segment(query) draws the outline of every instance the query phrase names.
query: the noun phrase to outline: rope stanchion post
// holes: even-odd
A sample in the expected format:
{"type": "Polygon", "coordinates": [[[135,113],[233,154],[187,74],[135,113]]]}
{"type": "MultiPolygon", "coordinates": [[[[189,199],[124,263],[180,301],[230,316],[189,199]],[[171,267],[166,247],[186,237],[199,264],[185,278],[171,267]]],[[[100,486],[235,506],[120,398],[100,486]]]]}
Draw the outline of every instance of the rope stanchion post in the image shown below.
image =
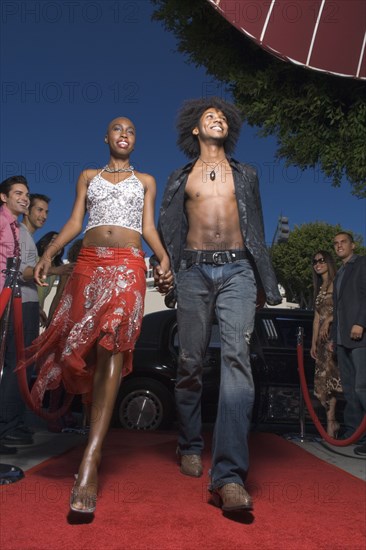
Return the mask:
{"type": "MultiPolygon", "coordinates": [[[[0,315],[0,331],[1,335],[0,350],[0,385],[2,379],[4,366],[6,345],[9,323],[11,305],[12,297],[12,293],[3,292],[1,295],[2,307],[4,304],[2,315],[0,315]]],[[[3,290],[8,290],[7,288],[3,290]]]]}
{"type": "MultiPolygon", "coordinates": [[[[13,297],[17,296],[21,298],[21,291],[18,283],[19,277],[20,261],[21,261],[20,257],[12,257],[7,259],[7,267],[3,271],[6,275],[4,287],[0,295],[0,311],[1,333],[0,366],[0,385],[2,381],[6,347],[6,343],[11,309],[13,297]]],[[[7,485],[20,480],[24,477],[24,473],[19,467],[8,464],[0,463],[0,485],[7,485]]]]}
{"type": "MultiPolygon", "coordinates": [[[[305,405],[304,398],[301,386],[299,383],[299,412],[300,434],[300,441],[303,442],[305,441],[305,405]]],[[[304,331],[303,327],[298,326],[297,331],[297,345],[302,347],[301,348],[303,354],[303,339],[304,331]]]]}
{"type": "Polygon", "coordinates": [[[16,257],[11,257],[7,259],[7,264],[6,269],[2,271],[6,276],[3,290],[0,294],[0,313],[1,333],[0,356],[0,384],[2,378],[4,365],[6,344],[13,294],[13,289],[17,283],[20,264],[20,258],[16,257]]]}

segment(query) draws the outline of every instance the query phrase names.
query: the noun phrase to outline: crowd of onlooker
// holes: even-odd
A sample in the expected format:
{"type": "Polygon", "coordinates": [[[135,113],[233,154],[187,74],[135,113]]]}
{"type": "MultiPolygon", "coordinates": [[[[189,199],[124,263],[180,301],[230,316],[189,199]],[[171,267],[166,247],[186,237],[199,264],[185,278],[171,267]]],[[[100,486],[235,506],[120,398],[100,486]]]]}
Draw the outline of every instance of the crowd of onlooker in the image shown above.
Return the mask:
{"type": "MultiPolygon", "coordinates": [[[[28,347],[39,334],[40,327],[48,324],[57,305],[64,283],[72,269],[77,247],[80,249],[81,240],[77,241],[68,253],[69,265],[62,262],[63,250],[58,253],[53,260],[47,281],[48,286],[41,287],[36,285],[33,279],[33,269],[38,259],[57,234],[55,231],[47,232],[36,244],[34,240],[35,233],[43,227],[48,217],[50,199],[47,195],[30,193],[27,181],[23,176],[14,176],[8,178],[0,184],[0,233],[1,237],[0,254],[0,292],[2,291],[6,281],[7,258],[20,257],[19,284],[22,300],[22,316],[24,335],[24,346],[28,347]],[[48,315],[44,311],[45,300],[56,280],[58,279],[58,291],[52,302],[48,315]]],[[[9,307],[7,322],[2,319],[2,334],[5,339],[2,349],[2,376],[0,386],[0,454],[15,454],[19,445],[33,444],[32,430],[25,421],[26,408],[19,391],[17,377],[14,373],[17,360],[13,313],[13,309],[9,307]]],[[[70,413],[58,422],[58,431],[65,425],[76,424],[70,413]]],[[[49,428],[56,430],[56,425],[49,424],[49,428]]]]}

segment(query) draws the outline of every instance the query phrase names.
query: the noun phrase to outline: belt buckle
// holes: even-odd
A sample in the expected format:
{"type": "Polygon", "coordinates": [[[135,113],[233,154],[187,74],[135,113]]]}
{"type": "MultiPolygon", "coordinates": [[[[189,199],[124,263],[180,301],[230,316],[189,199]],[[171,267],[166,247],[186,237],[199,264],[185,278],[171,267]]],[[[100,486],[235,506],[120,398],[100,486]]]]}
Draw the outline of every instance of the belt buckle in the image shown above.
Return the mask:
{"type": "Polygon", "coordinates": [[[214,252],[212,256],[213,263],[216,265],[222,265],[223,263],[221,254],[223,254],[219,251],[215,252],[214,252]]]}

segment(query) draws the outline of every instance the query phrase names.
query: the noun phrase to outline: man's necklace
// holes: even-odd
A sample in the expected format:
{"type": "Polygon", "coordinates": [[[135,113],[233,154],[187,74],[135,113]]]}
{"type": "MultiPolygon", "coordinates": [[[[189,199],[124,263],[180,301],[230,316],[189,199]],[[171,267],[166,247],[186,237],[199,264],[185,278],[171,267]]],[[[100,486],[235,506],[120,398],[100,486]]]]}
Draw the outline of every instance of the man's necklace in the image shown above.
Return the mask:
{"type": "MultiPolygon", "coordinates": [[[[223,159],[216,163],[211,171],[210,170],[209,176],[211,181],[214,181],[216,178],[216,168],[226,159],[223,159]]],[[[211,168],[212,164],[214,164],[213,162],[209,163],[205,161],[200,157],[199,156],[199,160],[209,168],[211,168]]]]}
{"type": "Polygon", "coordinates": [[[132,172],[134,169],[135,168],[131,165],[126,168],[122,168],[114,169],[110,168],[107,164],[103,170],[109,173],[117,173],[128,172],[132,172]]]}

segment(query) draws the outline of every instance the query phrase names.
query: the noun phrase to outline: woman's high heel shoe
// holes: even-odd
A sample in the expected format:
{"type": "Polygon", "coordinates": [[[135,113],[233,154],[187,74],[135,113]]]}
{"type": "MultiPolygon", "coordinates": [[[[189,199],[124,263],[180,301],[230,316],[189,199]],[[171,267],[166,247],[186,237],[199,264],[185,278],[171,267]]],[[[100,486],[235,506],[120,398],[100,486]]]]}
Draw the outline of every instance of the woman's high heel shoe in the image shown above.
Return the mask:
{"type": "Polygon", "coordinates": [[[327,434],[334,439],[337,439],[338,433],[340,428],[340,424],[335,420],[331,420],[327,422],[327,434]]]}
{"type": "Polygon", "coordinates": [[[74,512],[80,513],[91,514],[95,512],[97,499],[97,493],[88,493],[88,486],[83,486],[77,485],[77,475],[75,475],[76,480],[74,485],[71,491],[70,500],[70,509],[74,512]],[[77,504],[81,505],[81,507],[75,505],[77,504]]]}

